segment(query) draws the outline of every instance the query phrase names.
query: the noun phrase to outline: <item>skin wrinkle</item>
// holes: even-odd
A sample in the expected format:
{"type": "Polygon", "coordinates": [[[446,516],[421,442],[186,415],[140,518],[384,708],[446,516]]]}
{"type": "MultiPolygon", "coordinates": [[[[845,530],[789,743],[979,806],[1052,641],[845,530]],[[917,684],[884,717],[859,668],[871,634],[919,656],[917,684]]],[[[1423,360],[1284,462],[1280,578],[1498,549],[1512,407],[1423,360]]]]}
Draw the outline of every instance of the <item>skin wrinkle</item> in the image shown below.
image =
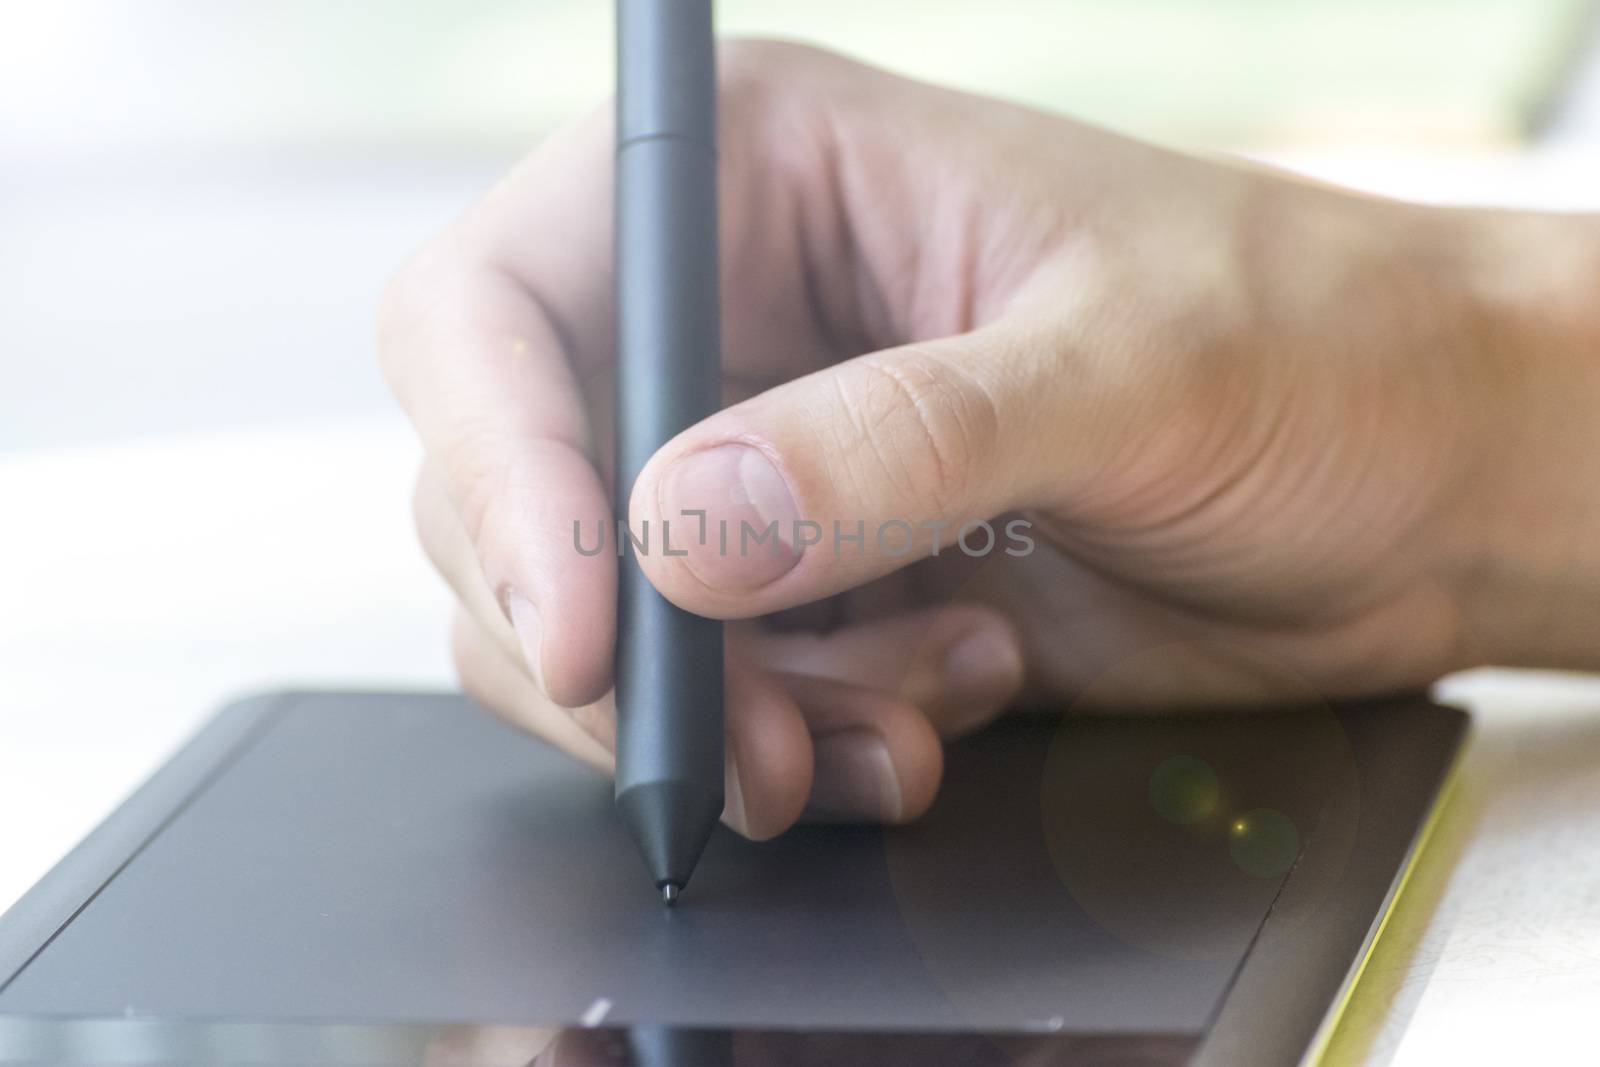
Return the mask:
{"type": "MultiPolygon", "coordinates": [[[[1187,535],[1179,536],[1184,524],[1143,528],[1126,535],[1126,540],[1164,562],[1140,576],[1124,576],[1123,580],[1138,588],[1166,588],[1174,584],[1194,591],[1183,595],[1169,588],[1168,594],[1188,603],[1215,597],[1215,588],[1236,585],[1242,573],[1261,570],[1261,559],[1231,560],[1224,557],[1207,564],[1210,547],[1232,543],[1225,530],[1260,525],[1279,526],[1280,502],[1304,495],[1327,498],[1327,493],[1313,488],[1330,473],[1341,476],[1332,488],[1353,495],[1372,483],[1362,472],[1350,478],[1347,464],[1328,454],[1320,454],[1310,470],[1298,472],[1284,468],[1243,466],[1252,475],[1229,484],[1230,493],[1218,494],[1210,508],[1190,512],[1187,535]],[[1277,478],[1263,481],[1259,471],[1277,470],[1277,478]]],[[[1371,591],[1367,600],[1351,600],[1342,582],[1329,589],[1327,599],[1285,605],[1281,610],[1256,616],[1258,622],[1292,624],[1308,610],[1335,612],[1335,620],[1352,616],[1393,594],[1387,587],[1371,591]]],[[[1282,564],[1303,578],[1322,572],[1334,572],[1362,564],[1360,560],[1321,559],[1306,555],[1317,543],[1297,547],[1295,528],[1290,527],[1278,547],[1289,550],[1282,564]]],[[[1355,513],[1344,499],[1324,505],[1327,513],[1336,516],[1355,513]]],[[[1354,542],[1352,538],[1323,538],[1327,550],[1339,550],[1354,542]]],[[[1378,450],[1366,449],[1361,454],[1369,468],[1384,462],[1378,450]]],[[[1286,411],[1278,418],[1280,441],[1292,421],[1286,411]]],[[[1277,584],[1267,573],[1257,579],[1265,590],[1277,584]]],[[[1286,450],[1280,443],[1266,446],[1263,455],[1286,450]]],[[[1385,526],[1405,527],[1410,523],[1384,521],[1385,526]]],[[[1107,540],[1097,537],[1098,552],[1102,552],[1107,540]]]]}
{"type": "MultiPolygon", "coordinates": [[[[1164,532],[1171,537],[1170,528],[1181,526],[1179,522],[1158,521],[1152,524],[1138,526],[1138,534],[1148,533],[1150,541],[1158,541],[1164,532]]],[[[1209,499],[1215,502],[1228,495],[1220,490],[1207,497],[1201,498],[1201,502],[1184,509],[1180,514],[1191,515],[1196,512],[1205,510],[1204,501],[1209,499]]],[[[1172,500],[1171,493],[1157,484],[1146,489],[1151,499],[1172,500]]],[[[1190,561],[1180,552],[1178,558],[1185,561],[1172,568],[1163,568],[1156,573],[1157,580],[1171,571],[1180,568],[1190,561]]],[[[1196,465],[1201,469],[1214,469],[1215,464],[1209,465],[1203,463],[1195,465],[1182,465],[1176,470],[1193,469],[1196,465]]],[[[1198,541],[1210,536],[1202,531],[1198,531],[1189,541],[1198,541]]],[[[1126,530],[1119,528],[1109,530],[1102,528],[1102,533],[1126,533],[1126,530]]],[[[1272,492],[1262,494],[1269,500],[1278,494],[1272,492]]],[[[1178,547],[1168,543],[1168,549],[1178,547]]],[[[1197,409],[1204,410],[1204,405],[1199,405],[1197,409]]],[[[1108,538],[1097,539],[1104,543],[1108,538]]]]}
{"type": "Polygon", "coordinates": [[[503,498],[508,484],[509,454],[497,448],[503,436],[493,427],[475,425],[469,422],[460,426],[441,450],[453,502],[470,539],[476,544],[481,541],[494,509],[503,498]]]}
{"type": "MultiPolygon", "coordinates": [[[[1136,541],[1166,542],[1170,547],[1174,542],[1181,544],[1182,530],[1198,525],[1197,521],[1217,509],[1224,498],[1242,490],[1244,484],[1251,476],[1261,457],[1270,453],[1284,436],[1289,419],[1286,411],[1279,411],[1274,415],[1260,441],[1240,462],[1226,464],[1220,477],[1170,513],[1132,527],[1109,526],[1102,522],[1075,532],[1074,527],[1085,527],[1082,523],[1063,524],[1063,534],[1073,536],[1073,543],[1090,552],[1103,551],[1115,545],[1136,541]]],[[[1190,541],[1210,541],[1211,535],[1203,531],[1191,535],[1190,541]]],[[[1167,495],[1168,489],[1162,487],[1149,490],[1152,496],[1160,498],[1167,495]]],[[[1230,450],[1225,439],[1218,447],[1218,455],[1226,454],[1230,450]]],[[[1202,464],[1208,469],[1217,470],[1221,463],[1202,464]]]]}
{"type": "Polygon", "coordinates": [[[1185,423],[1194,423],[1197,429],[1174,425],[1166,418],[1170,431],[1157,448],[1146,442],[1138,443],[1142,454],[1134,463],[1102,474],[1098,501],[1080,500],[1068,512],[1082,517],[1079,524],[1098,530],[1100,543],[1108,545],[1156,539],[1180,526],[1183,516],[1193,516],[1206,501],[1220,499],[1220,488],[1248,473],[1228,457],[1229,443],[1242,439],[1255,425],[1253,419],[1209,416],[1196,420],[1186,413],[1206,410],[1207,405],[1186,400],[1181,406],[1185,423]],[[1206,488],[1214,481],[1221,483],[1215,488],[1206,488]]]}
{"type": "MultiPolygon", "coordinates": [[[[1187,536],[1180,539],[1173,529],[1165,541],[1152,531],[1144,539],[1148,545],[1160,545],[1159,558],[1168,561],[1151,579],[1158,582],[1182,574],[1181,587],[1196,590],[1190,596],[1206,597],[1209,587],[1236,585],[1243,574],[1254,572],[1261,587],[1268,590],[1277,586],[1270,573],[1262,573],[1262,566],[1274,558],[1281,560],[1275,565],[1294,571],[1303,581],[1330,567],[1298,550],[1295,527],[1282,528],[1283,503],[1304,496],[1324,499],[1323,512],[1336,517],[1344,513],[1342,506],[1326,503],[1329,494],[1316,488],[1330,474],[1342,476],[1347,470],[1332,454],[1316,454],[1311,468],[1297,471],[1283,467],[1246,468],[1247,474],[1231,486],[1232,492],[1218,497],[1209,511],[1193,514],[1187,536]],[[1234,553],[1218,555],[1215,547],[1236,541],[1227,531],[1254,528],[1276,531],[1273,557],[1241,559],[1234,553]]],[[[1347,589],[1328,589],[1329,600],[1290,602],[1267,613],[1253,616],[1258,621],[1290,621],[1307,610],[1326,611],[1344,599],[1347,589]]],[[[1283,444],[1295,419],[1286,412],[1280,420],[1279,450],[1288,450],[1283,444]]],[[[1346,538],[1322,538],[1329,547],[1343,547],[1346,538]]]]}
{"type": "MultiPolygon", "coordinates": [[[[1163,544],[1163,548],[1162,558],[1168,558],[1168,565],[1149,571],[1144,571],[1147,577],[1147,582],[1134,576],[1134,582],[1139,585],[1152,585],[1173,579],[1174,574],[1192,573],[1198,561],[1188,555],[1181,546],[1182,542],[1175,544],[1170,541],[1163,542],[1162,533],[1169,537],[1174,536],[1173,531],[1167,529],[1169,525],[1178,527],[1179,523],[1163,523],[1148,530],[1139,530],[1135,536],[1151,545],[1163,544]]],[[[1215,533],[1207,528],[1200,528],[1196,527],[1191,536],[1183,540],[1190,544],[1199,545],[1220,541],[1215,533]]],[[[1126,542],[1129,537],[1121,536],[1108,537],[1103,535],[1093,540],[1097,544],[1106,545],[1109,541],[1113,546],[1121,542],[1120,547],[1130,547],[1126,542]]],[[[1260,494],[1263,502],[1283,497],[1274,490],[1268,490],[1260,494]]],[[[1158,489],[1151,495],[1158,499],[1170,499],[1170,494],[1158,489]]],[[[1245,516],[1244,522],[1249,522],[1250,506],[1240,508],[1245,516]]],[[[1128,531],[1117,530],[1113,531],[1102,530],[1101,534],[1108,533],[1126,534],[1128,531]]],[[[1215,464],[1200,464],[1201,469],[1214,469],[1215,464]]],[[[1357,477],[1350,485],[1358,485],[1364,478],[1357,477]]],[[[1202,507],[1195,507],[1189,512],[1203,512],[1202,507]]],[[[1286,415],[1277,421],[1286,425],[1286,415]]],[[[1221,542],[1227,543],[1226,537],[1222,537],[1221,542]]],[[[1265,445],[1266,450],[1270,452],[1270,445],[1265,445]]],[[[1081,544],[1075,538],[1073,544],[1081,544]]],[[[1243,466],[1250,466],[1247,460],[1243,466]]],[[[1199,588],[1204,592],[1202,583],[1199,588]]]]}
{"type": "MultiPolygon", "coordinates": [[[[953,413],[960,441],[961,460],[967,471],[980,470],[988,472],[991,477],[1009,478],[1014,472],[1008,469],[997,470],[992,457],[1002,451],[997,445],[1004,422],[1001,403],[990,385],[970,369],[953,360],[932,356],[934,367],[927,368],[929,381],[937,389],[955,398],[956,402],[947,404],[946,409],[953,413]]],[[[1006,417],[1019,420],[1025,413],[1012,403],[1006,417]]],[[[971,497],[969,486],[963,481],[958,495],[963,498],[971,497]]],[[[998,490],[991,485],[987,495],[997,495],[998,490]]],[[[981,359],[990,355],[986,350],[981,359]]]]}
{"type": "MultiPolygon", "coordinates": [[[[881,424],[875,427],[866,420],[872,404],[846,391],[842,377],[832,381],[837,401],[832,418],[825,414],[820,425],[831,425],[841,413],[849,426],[848,437],[834,433],[835,441],[845,447],[823,449],[824,454],[839,454],[842,477],[830,466],[830,480],[839,480],[850,487],[844,499],[869,500],[882,493],[879,481],[862,472],[863,457],[869,457],[888,480],[901,501],[914,501],[917,497],[916,465],[905,462],[894,433],[885,433],[881,424]]],[[[878,366],[871,356],[860,358],[877,373],[875,380],[890,382],[893,388],[898,384],[878,366]]],[[[839,521],[848,524],[851,517],[840,515],[839,521]]]]}
{"type": "Polygon", "coordinates": [[[950,409],[931,404],[925,398],[922,386],[911,383],[901,362],[896,359],[867,356],[857,361],[860,366],[871,371],[900,399],[881,409],[896,413],[914,413],[916,417],[895,419],[888,434],[879,429],[865,438],[887,473],[896,478],[895,485],[907,500],[919,499],[930,482],[934,515],[948,515],[948,500],[960,495],[966,470],[965,457],[949,456],[944,421],[936,412],[950,409]],[[907,447],[899,427],[914,431],[920,444],[907,447]],[[891,463],[886,453],[892,448],[898,462],[891,463]]]}

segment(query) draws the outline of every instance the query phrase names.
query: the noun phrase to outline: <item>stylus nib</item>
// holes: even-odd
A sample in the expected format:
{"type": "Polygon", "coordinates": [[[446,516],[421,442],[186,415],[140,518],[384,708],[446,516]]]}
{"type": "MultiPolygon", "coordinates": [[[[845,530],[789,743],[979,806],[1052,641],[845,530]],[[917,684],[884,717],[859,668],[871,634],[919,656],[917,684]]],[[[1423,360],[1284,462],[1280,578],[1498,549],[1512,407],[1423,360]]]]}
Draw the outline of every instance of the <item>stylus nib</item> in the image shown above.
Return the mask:
{"type": "Polygon", "coordinates": [[[670,907],[675,904],[680,894],[681,890],[680,886],[675,883],[667,882],[660,887],[661,894],[664,904],[670,907]]]}

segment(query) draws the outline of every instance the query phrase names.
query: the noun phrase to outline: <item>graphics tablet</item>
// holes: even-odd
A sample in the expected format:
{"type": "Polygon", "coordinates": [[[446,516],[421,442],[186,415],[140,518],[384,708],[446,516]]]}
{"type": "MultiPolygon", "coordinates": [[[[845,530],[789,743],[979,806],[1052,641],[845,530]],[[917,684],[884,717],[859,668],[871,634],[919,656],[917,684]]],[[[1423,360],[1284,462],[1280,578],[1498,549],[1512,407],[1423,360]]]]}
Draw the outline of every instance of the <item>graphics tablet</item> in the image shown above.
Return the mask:
{"type": "Polygon", "coordinates": [[[719,831],[680,906],[663,908],[612,812],[610,782],[453,695],[284,692],[230,706],[0,921],[0,1063],[436,1064],[614,1063],[671,1064],[1253,1065],[1284,1067],[1313,1058],[1402,876],[1465,735],[1465,715],[1421,700],[1183,717],[1015,717],[951,747],[940,797],[923,821],[898,829],[804,826],[762,845],[719,831]]]}

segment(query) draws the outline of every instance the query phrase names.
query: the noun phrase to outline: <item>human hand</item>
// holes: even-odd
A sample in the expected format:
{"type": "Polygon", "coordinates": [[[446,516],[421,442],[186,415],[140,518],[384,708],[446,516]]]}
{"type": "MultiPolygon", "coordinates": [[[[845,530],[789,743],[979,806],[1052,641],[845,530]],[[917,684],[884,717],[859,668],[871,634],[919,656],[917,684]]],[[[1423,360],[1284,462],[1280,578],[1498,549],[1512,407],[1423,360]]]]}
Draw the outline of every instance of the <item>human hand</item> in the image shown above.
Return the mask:
{"type": "MultiPolygon", "coordinates": [[[[1503,425],[1509,348],[1485,309],[1517,300],[1485,277],[1497,241],[1523,223],[1358,197],[1249,167],[1180,156],[1063,119],[925,86],[794,45],[738,44],[722,50],[720,140],[725,408],[658,452],[631,491],[634,527],[704,508],[712,531],[780,523],[780,552],[688,542],[686,556],[643,555],[650,581],[683,608],[728,620],[728,823],[752,838],[780,833],[809,807],[839,817],[894,821],[916,817],[938,788],[941,743],[1015,703],[1180,706],[1349,695],[1419,685],[1476,657],[1471,616],[1486,487],[1506,474],[1484,429],[1503,425]],[[980,559],[951,546],[963,522],[988,519],[998,538],[980,559]],[[1004,524],[1020,517],[1034,548],[1022,555],[1004,524]],[[814,522],[824,541],[802,547],[794,521],[814,522]],[[864,542],[831,543],[834,523],[864,542]]],[[[387,296],[380,335],[385,370],[426,445],[416,509],[424,546],[462,601],[453,644],[464,687],[483,702],[599,767],[610,765],[616,553],[578,551],[611,522],[611,123],[606,111],[553,137],[401,274],[387,296]]]]}

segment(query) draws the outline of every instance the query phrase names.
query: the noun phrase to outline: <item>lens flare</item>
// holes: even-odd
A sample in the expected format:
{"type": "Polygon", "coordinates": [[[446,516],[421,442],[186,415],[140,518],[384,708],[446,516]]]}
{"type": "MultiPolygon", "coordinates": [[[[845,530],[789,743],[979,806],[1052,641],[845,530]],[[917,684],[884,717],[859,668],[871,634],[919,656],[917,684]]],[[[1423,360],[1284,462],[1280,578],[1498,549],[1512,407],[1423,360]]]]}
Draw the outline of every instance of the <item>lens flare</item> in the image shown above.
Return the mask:
{"type": "Polygon", "coordinates": [[[1211,765],[1193,756],[1179,755],[1163,760],[1151,775],[1148,792],[1151,805],[1167,821],[1181,825],[1190,825],[1204,820],[1217,809],[1220,794],[1217,775],[1211,765]]]}
{"type": "Polygon", "coordinates": [[[1298,831],[1288,816],[1274,809],[1260,808],[1246,812],[1233,821],[1229,841],[1229,850],[1235,864],[1246,874],[1261,878],[1276,878],[1287,872],[1294,865],[1299,853],[1298,831]]]}

